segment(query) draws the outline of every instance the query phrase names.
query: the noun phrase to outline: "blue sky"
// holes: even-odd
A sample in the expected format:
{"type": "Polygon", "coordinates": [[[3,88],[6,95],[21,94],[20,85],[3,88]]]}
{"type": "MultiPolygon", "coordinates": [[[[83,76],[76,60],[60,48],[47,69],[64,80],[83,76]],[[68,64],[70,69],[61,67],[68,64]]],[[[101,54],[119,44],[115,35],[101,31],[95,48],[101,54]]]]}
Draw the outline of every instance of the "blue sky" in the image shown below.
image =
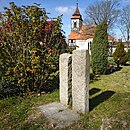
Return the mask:
{"type": "MultiPolygon", "coordinates": [[[[3,7],[9,7],[9,2],[14,1],[12,2],[16,2],[14,3],[19,6],[24,5],[33,5],[34,2],[39,3],[40,3],[42,8],[43,6],[46,10],[46,11],[50,13],[49,16],[49,17],[54,18],[62,14],[63,14],[62,23],[63,21],[63,29],[65,33],[65,36],[68,37],[71,28],[70,23],[71,22],[70,19],[75,10],[76,6],[76,4],[77,0],[0,0],[0,11],[3,11],[3,7]]],[[[84,20],[85,16],[85,13],[84,12],[88,6],[98,0],[78,0],[80,13],[82,14],[84,20]]],[[[130,0],[119,0],[121,4],[121,6],[130,5],[130,0]]],[[[117,37],[121,38],[118,36],[120,35],[118,32],[117,37]]]]}

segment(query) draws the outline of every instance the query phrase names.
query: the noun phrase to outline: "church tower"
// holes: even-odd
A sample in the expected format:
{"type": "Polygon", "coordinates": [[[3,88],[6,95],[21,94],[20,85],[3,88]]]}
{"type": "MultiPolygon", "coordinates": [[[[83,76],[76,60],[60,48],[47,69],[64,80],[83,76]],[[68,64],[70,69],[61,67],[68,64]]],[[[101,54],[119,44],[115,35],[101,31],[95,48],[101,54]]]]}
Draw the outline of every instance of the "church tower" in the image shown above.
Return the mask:
{"type": "Polygon", "coordinates": [[[76,4],[76,9],[74,13],[71,18],[71,31],[78,31],[76,32],[80,31],[80,28],[81,30],[83,19],[82,21],[82,16],[79,11],[78,5],[78,1],[76,4]]]}

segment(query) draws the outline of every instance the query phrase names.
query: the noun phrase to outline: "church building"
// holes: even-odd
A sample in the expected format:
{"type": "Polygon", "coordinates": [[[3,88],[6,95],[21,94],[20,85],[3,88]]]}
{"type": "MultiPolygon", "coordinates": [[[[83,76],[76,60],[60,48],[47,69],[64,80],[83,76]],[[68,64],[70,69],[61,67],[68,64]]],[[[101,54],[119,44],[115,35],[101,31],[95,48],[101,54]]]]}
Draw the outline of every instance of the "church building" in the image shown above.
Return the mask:
{"type": "MultiPolygon", "coordinates": [[[[74,13],[71,18],[71,31],[68,39],[68,43],[69,47],[77,46],[75,47],[78,49],[85,49],[89,50],[89,51],[91,55],[91,45],[93,41],[94,34],[96,26],[97,25],[87,25],[89,26],[83,25],[83,21],[82,16],[80,13],[78,6],[78,3],[77,3],[75,12],[74,13]]],[[[115,49],[114,45],[117,41],[116,39],[109,35],[108,37],[109,45],[109,55],[113,55],[111,54],[113,53],[115,49]]]]}

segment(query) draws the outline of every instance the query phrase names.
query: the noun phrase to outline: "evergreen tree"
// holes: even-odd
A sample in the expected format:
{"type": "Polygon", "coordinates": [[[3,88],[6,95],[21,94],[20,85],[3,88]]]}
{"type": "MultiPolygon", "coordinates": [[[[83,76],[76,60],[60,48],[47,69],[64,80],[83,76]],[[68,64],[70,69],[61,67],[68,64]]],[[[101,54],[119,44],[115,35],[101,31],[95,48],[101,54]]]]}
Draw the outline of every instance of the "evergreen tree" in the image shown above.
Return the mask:
{"type": "Polygon", "coordinates": [[[128,49],[128,61],[130,61],[130,49],[128,49]]]}
{"type": "Polygon", "coordinates": [[[114,61],[116,62],[117,66],[118,68],[119,66],[120,65],[124,65],[128,60],[128,55],[124,49],[124,46],[122,42],[119,42],[117,45],[115,52],[113,54],[114,61]]]}
{"type": "Polygon", "coordinates": [[[107,27],[107,23],[105,20],[99,25],[97,25],[93,40],[91,55],[92,57],[92,67],[93,73],[98,74],[105,74],[107,69],[108,57],[108,40],[107,27]]]}

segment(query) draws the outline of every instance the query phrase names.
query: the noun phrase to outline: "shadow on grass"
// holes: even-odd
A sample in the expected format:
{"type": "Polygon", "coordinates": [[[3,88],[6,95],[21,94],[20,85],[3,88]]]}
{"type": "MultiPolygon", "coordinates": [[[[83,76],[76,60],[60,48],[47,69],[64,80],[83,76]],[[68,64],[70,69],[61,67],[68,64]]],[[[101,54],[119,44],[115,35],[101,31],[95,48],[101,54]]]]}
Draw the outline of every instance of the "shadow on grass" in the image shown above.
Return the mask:
{"type": "Polygon", "coordinates": [[[101,103],[105,101],[111,97],[115,92],[113,91],[106,91],[104,92],[89,100],[90,106],[89,107],[89,111],[91,111],[101,103]]]}
{"type": "Polygon", "coordinates": [[[102,89],[96,88],[91,88],[93,89],[89,90],[89,95],[91,96],[96,93],[100,91],[102,89]]]}
{"type": "Polygon", "coordinates": [[[105,74],[109,75],[107,74],[112,74],[113,73],[121,70],[122,68],[123,67],[118,67],[112,66],[107,69],[107,73],[105,74]]]}
{"type": "Polygon", "coordinates": [[[130,66],[130,63],[127,63],[123,66],[130,66]]]}

